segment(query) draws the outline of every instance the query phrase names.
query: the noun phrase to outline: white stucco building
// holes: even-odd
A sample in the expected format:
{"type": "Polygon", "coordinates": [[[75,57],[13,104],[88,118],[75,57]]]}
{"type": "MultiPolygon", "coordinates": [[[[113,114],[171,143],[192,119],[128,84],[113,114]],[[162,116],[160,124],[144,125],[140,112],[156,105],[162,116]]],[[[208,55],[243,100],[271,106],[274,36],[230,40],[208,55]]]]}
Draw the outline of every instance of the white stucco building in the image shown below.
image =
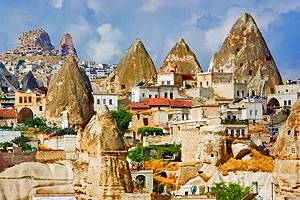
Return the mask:
{"type": "Polygon", "coordinates": [[[118,109],[118,98],[119,94],[109,93],[93,93],[94,101],[94,110],[98,113],[102,105],[106,105],[109,109],[110,110],[114,110],[118,109]]]}

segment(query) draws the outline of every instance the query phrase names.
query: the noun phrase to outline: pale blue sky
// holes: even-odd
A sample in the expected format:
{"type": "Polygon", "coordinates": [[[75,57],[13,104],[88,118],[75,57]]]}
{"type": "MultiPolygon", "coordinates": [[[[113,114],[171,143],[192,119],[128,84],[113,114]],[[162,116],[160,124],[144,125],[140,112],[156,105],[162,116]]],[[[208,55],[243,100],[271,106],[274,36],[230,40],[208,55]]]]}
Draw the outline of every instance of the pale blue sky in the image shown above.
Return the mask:
{"type": "Polygon", "coordinates": [[[50,35],[53,45],[58,46],[59,40],[65,32],[71,33],[76,48],[81,58],[85,60],[93,60],[104,63],[117,63],[122,55],[137,36],[141,38],[158,69],[169,50],[179,38],[183,37],[197,56],[202,68],[206,71],[213,53],[217,51],[235,20],[244,12],[248,12],[252,14],[262,33],[284,79],[300,79],[300,0],[251,0],[247,1],[229,0],[129,0],[14,0],[0,0],[0,53],[15,46],[20,32],[36,28],[44,28],[50,35]]]}

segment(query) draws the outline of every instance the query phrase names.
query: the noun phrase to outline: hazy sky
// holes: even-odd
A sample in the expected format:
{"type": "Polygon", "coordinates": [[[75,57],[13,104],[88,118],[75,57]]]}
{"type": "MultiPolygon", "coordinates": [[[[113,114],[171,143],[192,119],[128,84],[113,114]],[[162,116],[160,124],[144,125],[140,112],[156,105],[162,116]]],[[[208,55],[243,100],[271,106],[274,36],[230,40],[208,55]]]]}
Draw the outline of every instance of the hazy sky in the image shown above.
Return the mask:
{"type": "Polygon", "coordinates": [[[101,63],[117,63],[124,52],[137,37],[141,38],[158,69],[169,50],[179,38],[183,37],[197,56],[203,69],[207,70],[211,57],[219,48],[236,19],[244,12],[248,12],[252,14],[262,33],[284,79],[300,79],[300,0],[198,0],[67,0],[0,0],[0,52],[16,46],[19,33],[25,31],[36,28],[44,28],[49,34],[53,45],[57,46],[62,36],[66,31],[72,34],[75,47],[83,60],[94,60],[101,63]]]}

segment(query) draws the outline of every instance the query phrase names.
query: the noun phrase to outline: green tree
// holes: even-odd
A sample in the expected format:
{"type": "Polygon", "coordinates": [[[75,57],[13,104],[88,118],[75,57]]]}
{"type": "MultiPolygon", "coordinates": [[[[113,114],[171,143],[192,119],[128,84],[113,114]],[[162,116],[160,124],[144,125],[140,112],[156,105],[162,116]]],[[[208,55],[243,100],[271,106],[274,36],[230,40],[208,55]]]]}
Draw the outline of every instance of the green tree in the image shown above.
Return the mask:
{"type": "Polygon", "coordinates": [[[229,184],[221,183],[214,183],[211,189],[211,193],[212,192],[216,195],[216,199],[219,200],[240,200],[250,193],[252,189],[248,186],[245,187],[241,186],[237,183],[227,183],[229,184]]]}
{"type": "Polygon", "coordinates": [[[31,139],[30,138],[23,135],[20,136],[11,141],[13,143],[20,147],[22,147],[23,150],[30,149],[31,147],[31,145],[27,143],[31,141],[31,139]]]}
{"type": "Polygon", "coordinates": [[[116,121],[118,127],[122,134],[124,134],[128,129],[129,124],[132,119],[132,117],[131,113],[127,111],[124,107],[119,108],[118,110],[112,111],[112,115],[113,117],[116,121]]]}
{"type": "Polygon", "coordinates": [[[37,128],[45,126],[47,126],[46,123],[46,121],[42,118],[39,117],[35,117],[31,119],[26,119],[25,122],[25,126],[29,127],[33,127],[37,128]]]}

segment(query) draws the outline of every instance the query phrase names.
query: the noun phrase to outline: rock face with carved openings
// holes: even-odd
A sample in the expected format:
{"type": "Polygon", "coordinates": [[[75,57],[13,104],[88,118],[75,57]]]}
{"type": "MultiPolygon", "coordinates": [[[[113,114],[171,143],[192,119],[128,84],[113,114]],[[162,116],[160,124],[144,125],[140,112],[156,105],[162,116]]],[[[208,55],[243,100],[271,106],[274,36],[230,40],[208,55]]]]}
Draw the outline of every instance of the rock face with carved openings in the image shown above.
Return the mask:
{"type": "Polygon", "coordinates": [[[283,126],[281,132],[280,132],[272,151],[272,155],[275,159],[275,169],[273,173],[273,177],[275,188],[276,199],[282,200],[286,199],[290,199],[295,200],[300,198],[300,100],[297,100],[292,109],[291,113],[286,122],[283,126]]]}
{"type": "Polygon", "coordinates": [[[62,38],[60,42],[60,45],[59,52],[61,56],[65,56],[69,54],[74,55],[78,56],[77,55],[76,50],[73,44],[72,37],[69,33],[65,33],[62,38]]]}
{"type": "Polygon", "coordinates": [[[236,80],[240,82],[248,82],[248,90],[256,94],[254,95],[265,95],[263,94],[274,92],[274,88],[276,84],[281,84],[282,82],[281,76],[278,70],[274,60],[260,31],[253,18],[250,14],[244,12],[237,20],[230,31],[222,45],[221,49],[214,55],[211,61],[209,70],[216,72],[232,72],[236,80]]]}

